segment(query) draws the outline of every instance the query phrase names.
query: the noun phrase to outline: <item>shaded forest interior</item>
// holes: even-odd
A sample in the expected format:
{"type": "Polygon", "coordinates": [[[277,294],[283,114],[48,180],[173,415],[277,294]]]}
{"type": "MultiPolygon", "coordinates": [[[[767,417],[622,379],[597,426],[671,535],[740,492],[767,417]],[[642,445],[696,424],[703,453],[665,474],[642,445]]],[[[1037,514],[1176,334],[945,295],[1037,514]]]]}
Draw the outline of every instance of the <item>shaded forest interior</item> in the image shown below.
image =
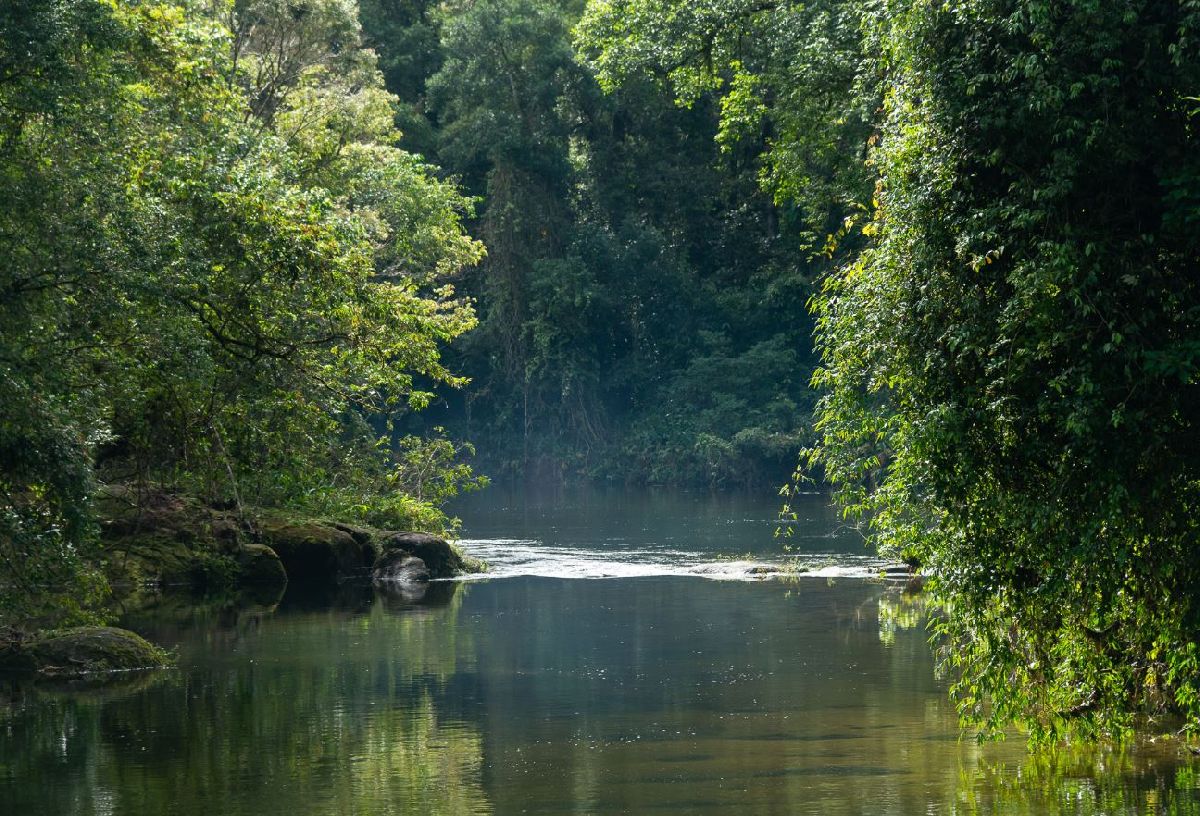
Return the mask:
{"type": "Polygon", "coordinates": [[[387,88],[397,96],[401,145],[431,161],[479,202],[469,230],[487,246],[487,258],[465,274],[461,289],[475,299],[481,325],[452,346],[450,367],[473,381],[413,417],[413,431],[443,425],[452,437],[475,442],[479,467],[488,474],[554,481],[591,477],[620,482],[714,486],[777,486],[785,482],[811,432],[812,321],[806,308],[814,276],[825,266],[793,204],[778,206],[758,182],[769,129],[748,140],[717,143],[720,99],[710,94],[682,107],[669,86],[645,77],[606,94],[571,38],[584,4],[543,0],[499,0],[448,7],[430,0],[362,0],[363,41],[377,52],[387,88]]]}

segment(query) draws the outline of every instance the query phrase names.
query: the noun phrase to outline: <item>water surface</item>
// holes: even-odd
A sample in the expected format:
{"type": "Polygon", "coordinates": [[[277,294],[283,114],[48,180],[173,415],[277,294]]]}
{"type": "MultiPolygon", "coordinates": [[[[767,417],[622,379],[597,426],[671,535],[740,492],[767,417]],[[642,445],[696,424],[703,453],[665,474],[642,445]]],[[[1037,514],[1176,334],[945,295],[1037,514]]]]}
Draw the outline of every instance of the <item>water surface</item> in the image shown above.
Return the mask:
{"type": "Polygon", "coordinates": [[[1030,759],[1019,741],[981,747],[959,734],[925,639],[919,605],[903,596],[898,585],[864,577],[877,567],[816,495],[803,504],[793,555],[829,571],[824,576],[762,581],[753,567],[788,560],[773,536],[775,503],[769,499],[603,494],[520,499],[495,492],[460,506],[467,549],[494,557],[497,569],[484,581],[434,583],[426,593],[383,593],[355,584],[321,591],[291,587],[284,596],[200,601],[172,598],[127,616],[125,624],[179,651],[179,669],[94,692],[8,684],[0,711],[0,814],[544,814],[1035,814],[1200,813],[1196,761],[1148,744],[1117,752],[1069,751],[1030,759]]]}

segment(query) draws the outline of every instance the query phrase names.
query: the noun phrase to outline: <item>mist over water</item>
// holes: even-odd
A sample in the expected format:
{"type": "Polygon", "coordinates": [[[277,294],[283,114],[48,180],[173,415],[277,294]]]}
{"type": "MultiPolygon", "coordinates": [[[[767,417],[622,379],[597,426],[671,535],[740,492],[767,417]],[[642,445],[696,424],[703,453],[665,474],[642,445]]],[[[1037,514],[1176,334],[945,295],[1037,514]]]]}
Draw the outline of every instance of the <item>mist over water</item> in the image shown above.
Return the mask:
{"type": "Polygon", "coordinates": [[[840,523],[823,494],[813,493],[797,501],[798,519],[794,522],[779,521],[780,501],[769,494],[724,496],[668,492],[580,491],[541,494],[499,490],[480,498],[470,497],[455,508],[465,520],[460,546],[469,554],[489,563],[489,572],[466,580],[483,580],[527,576],[579,579],[692,576],[716,580],[761,581],[786,576],[873,578],[895,564],[869,554],[860,535],[840,523]],[[518,531],[528,537],[482,537],[480,533],[500,534],[518,531]]]}

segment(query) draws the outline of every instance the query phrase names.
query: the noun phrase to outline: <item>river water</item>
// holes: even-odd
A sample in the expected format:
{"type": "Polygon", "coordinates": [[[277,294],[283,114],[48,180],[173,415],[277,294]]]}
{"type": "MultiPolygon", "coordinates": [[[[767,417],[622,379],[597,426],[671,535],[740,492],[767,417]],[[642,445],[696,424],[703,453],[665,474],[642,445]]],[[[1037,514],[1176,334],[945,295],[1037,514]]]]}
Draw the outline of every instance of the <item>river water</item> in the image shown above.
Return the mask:
{"type": "Polygon", "coordinates": [[[608,814],[1200,814],[1200,765],[1177,748],[1142,741],[1121,751],[1071,748],[1029,757],[1020,739],[982,746],[960,733],[926,641],[921,604],[876,575],[881,566],[817,495],[802,499],[787,554],[774,534],[777,503],[770,497],[711,497],[603,492],[528,498],[492,489],[459,505],[465,549],[492,562],[489,576],[462,582],[436,582],[422,593],[381,593],[360,584],[321,590],[291,586],[281,597],[172,598],[125,616],[124,624],[177,650],[179,668],[95,691],[8,683],[0,689],[0,815],[81,814],[608,814]],[[783,577],[763,578],[786,561],[791,567],[783,577]]]}

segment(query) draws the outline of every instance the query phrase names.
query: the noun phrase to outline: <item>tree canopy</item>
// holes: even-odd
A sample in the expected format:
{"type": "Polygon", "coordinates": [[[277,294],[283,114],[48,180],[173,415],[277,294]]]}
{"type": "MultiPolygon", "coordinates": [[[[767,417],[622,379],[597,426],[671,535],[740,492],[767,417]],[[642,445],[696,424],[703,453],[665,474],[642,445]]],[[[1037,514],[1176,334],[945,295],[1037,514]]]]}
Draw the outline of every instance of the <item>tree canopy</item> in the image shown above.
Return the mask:
{"type": "Polygon", "coordinates": [[[416,157],[396,147],[392,107],[370,53],[361,47],[354,5],[336,0],[174,4],[96,0],[17,0],[0,10],[0,245],[7,260],[0,274],[0,506],[3,579],[24,591],[2,593],[15,615],[78,601],[78,587],[61,578],[88,570],[84,554],[95,535],[89,501],[98,478],[184,485],[212,499],[375,513],[391,509],[431,524],[436,518],[387,487],[399,463],[370,420],[421,408],[429,399],[428,383],[461,384],[440,360],[445,343],[475,324],[470,304],[456,299],[448,279],[484,254],[461,227],[471,205],[416,157]]]}

